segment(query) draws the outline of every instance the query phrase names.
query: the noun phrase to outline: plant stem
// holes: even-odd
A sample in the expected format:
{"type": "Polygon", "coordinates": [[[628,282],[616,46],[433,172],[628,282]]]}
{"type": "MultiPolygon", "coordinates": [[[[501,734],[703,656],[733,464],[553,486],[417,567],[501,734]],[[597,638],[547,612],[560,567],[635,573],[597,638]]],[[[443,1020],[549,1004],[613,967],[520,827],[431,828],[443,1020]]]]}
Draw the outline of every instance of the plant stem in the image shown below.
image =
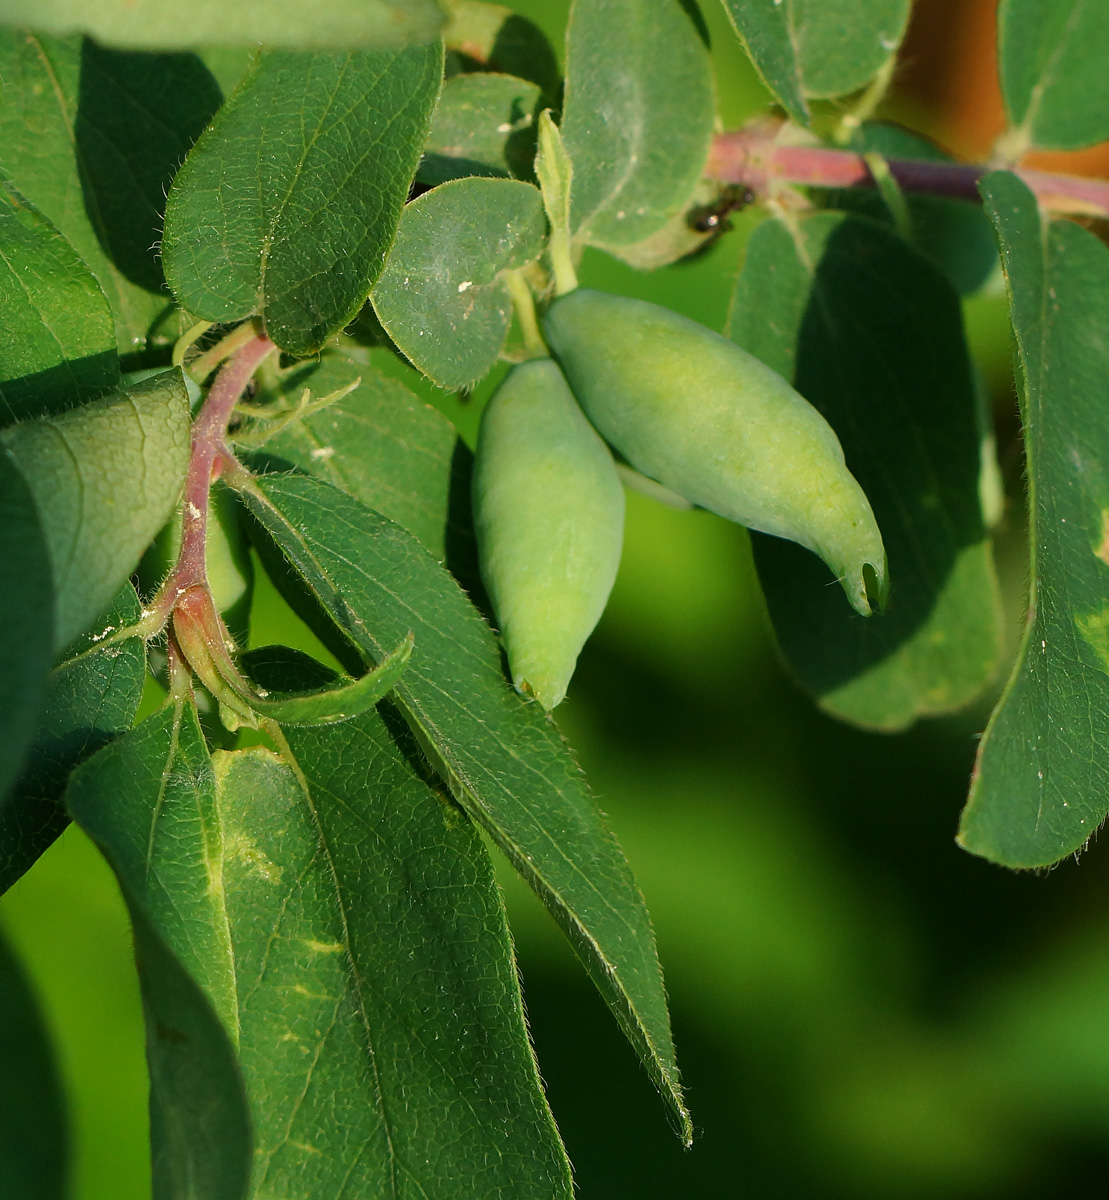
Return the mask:
{"type": "Polygon", "coordinates": [[[190,588],[207,584],[206,559],[206,541],[209,491],[211,484],[226,460],[233,457],[226,445],[227,428],[236,405],[257,368],[277,347],[268,338],[256,334],[222,366],[193,427],[191,456],[183,496],[184,509],[181,548],[178,562],[164,588],[166,602],[171,606],[178,596],[190,588]]]}
{"type": "Polygon", "coordinates": [[[549,353],[538,324],[533,297],[522,270],[510,270],[505,276],[527,353],[530,357],[543,357],[549,353]]]}
{"type": "MultiPolygon", "coordinates": [[[[715,137],[705,172],[707,177],[723,183],[744,185],[764,196],[783,184],[829,188],[873,188],[874,180],[863,155],[855,151],[817,146],[778,145],[764,127],[722,133],[715,137]]],[[[1043,208],[1053,213],[1109,218],[1109,181],[1017,168],[1013,172],[1030,188],[1043,208]]],[[[974,164],[920,160],[887,159],[891,177],[905,191],[979,201],[978,182],[992,168],[974,164]]]]}

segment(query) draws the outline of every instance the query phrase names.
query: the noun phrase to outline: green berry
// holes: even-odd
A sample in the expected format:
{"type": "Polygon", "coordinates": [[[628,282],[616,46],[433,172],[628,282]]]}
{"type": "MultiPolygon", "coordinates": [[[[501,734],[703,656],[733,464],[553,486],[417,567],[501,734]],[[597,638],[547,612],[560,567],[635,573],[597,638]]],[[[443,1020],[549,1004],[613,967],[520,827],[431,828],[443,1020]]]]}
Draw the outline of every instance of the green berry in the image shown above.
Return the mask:
{"type": "Polygon", "coordinates": [[[678,314],[644,301],[580,289],[555,300],[545,317],[547,339],[580,403],[594,425],[636,469],[694,503],[751,528],[797,542],[818,554],[841,582],[854,609],[867,616],[872,596],[881,604],[886,588],[886,559],[881,536],[866,496],[846,467],[839,440],[824,418],[777,373],[725,338],[678,314]]]}
{"type": "Polygon", "coordinates": [[[581,412],[558,366],[547,357],[515,366],[491,400],[482,418],[474,469],[474,515],[482,574],[498,619],[514,683],[521,692],[534,695],[549,711],[563,700],[580,651],[604,610],[618,567],[623,535],[624,495],[610,452],[581,412]]]}

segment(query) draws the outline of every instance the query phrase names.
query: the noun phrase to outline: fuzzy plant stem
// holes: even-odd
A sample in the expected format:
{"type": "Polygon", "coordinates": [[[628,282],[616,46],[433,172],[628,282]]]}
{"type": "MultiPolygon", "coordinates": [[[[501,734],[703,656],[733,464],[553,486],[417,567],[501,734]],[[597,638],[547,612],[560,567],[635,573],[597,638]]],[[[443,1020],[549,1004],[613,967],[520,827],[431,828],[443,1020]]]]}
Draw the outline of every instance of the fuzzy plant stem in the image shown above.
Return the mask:
{"type": "MultiPolygon", "coordinates": [[[[745,129],[716,135],[705,171],[706,177],[724,183],[748,186],[759,195],[768,195],[783,184],[827,188],[874,188],[875,180],[863,154],[852,150],[813,146],[780,145],[762,129],[745,129]]],[[[1109,181],[1092,179],[1021,168],[1012,168],[1046,210],[1061,214],[1109,218],[1109,181]]],[[[886,160],[890,174],[903,191],[979,201],[978,181],[992,169],[983,165],[890,158],[886,160]]]]}

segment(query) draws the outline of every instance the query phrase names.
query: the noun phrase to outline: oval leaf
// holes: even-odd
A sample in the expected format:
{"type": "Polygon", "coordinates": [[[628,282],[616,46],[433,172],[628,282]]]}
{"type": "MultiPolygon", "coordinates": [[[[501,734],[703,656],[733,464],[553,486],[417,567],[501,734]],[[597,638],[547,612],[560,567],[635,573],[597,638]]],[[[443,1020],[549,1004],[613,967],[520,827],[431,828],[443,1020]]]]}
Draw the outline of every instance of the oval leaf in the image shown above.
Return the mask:
{"type": "Polygon", "coordinates": [[[628,245],[643,241],[686,207],[701,177],[711,141],[715,112],[714,88],[705,32],[694,6],[679,0],[579,0],[573,8],[567,34],[565,99],[561,131],[573,164],[572,222],[575,234],[594,244],[628,245]]]}
{"type": "Polygon", "coordinates": [[[794,120],[807,125],[810,116],[804,97],[825,98],[840,96],[861,88],[888,63],[905,33],[911,0],[724,0],[731,20],[761,76],[794,120]]]}
{"type": "Polygon", "coordinates": [[[1003,0],[999,7],[999,64],[1002,90],[1016,154],[1030,147],[1061,149],[1082,148],[1109,137],[1109,73],[1105,68],[1109,55],[1109,6],[1094,0],[1003,0]]]}
{"type": "Polygon", "coordinates": [[[92,623],[104,610],[137,565],[142,553],[174,509],[183,483],[189,456],[189,397],[180,370],[172,370],[61,416],[29,421],[5,430],[0,438],[33,493],[49,548],[55,584],[55,646],[61,650],[92,623]]]}
{"type": "Polygon", "coordinates": [[[842,608],[819,561],[783,541],[754,535],[755,559],[780,647],[795,675],[828,712],[866,727],[899,730],[924,715],[949,711],[970,702],[991,679],[1000,653],[1000,616],[997,584],[979,500],[980,450],[975,387],[963,335],[957,294],[935,268],[886,228],[863,218],[826,213],[799,220],[795,232],[778,222],[765,222],[752,236],[734,298],[731,337],[790,379],[822,413],[840,436],[846,460],[870,500],[886,545],[891,592],[884,612],[860,622],[842,608]]]}
{"type": "Polygon", "coordinates": [[[191,152],[176,179],[167,205],[163,255],[167,279],[180,304],[198,318],[226,322],[260,314],[270,337],[289,353],[310,355],[354,317],[382,269],[425,140],[442,74],[442,47],[439,43],[397,51],[341,54],[264,52],[191,152]]]}
{"type": "Polygon", "coordinates": [[[512,303],[502,272],[531,263],[543,250],[546,229],[541,196],[536,187],[519,181],[467,178],[433,189],[406,207],[386,267],[371,297],[375,312],[392,339],[417,368],[442,387],[460,389],[472,385],[495,365],[511,323],[512,303]]]}

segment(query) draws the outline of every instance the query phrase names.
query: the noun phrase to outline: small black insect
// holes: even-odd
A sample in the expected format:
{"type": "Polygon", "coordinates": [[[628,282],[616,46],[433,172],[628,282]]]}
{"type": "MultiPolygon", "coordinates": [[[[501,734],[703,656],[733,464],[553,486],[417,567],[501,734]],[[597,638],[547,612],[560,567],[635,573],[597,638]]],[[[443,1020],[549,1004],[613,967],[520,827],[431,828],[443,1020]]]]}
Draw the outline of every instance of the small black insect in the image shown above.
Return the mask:
{"type": "Polygon", "coordinates": [[[728,218],[729,214],[740,211],[755,201],[755,194],[748,186],[733,184],[724,188],[714,203],[692,209],[687,217],[687,223],[692,230],[701,233],[719,235],[733,228],[728,218]]]}

